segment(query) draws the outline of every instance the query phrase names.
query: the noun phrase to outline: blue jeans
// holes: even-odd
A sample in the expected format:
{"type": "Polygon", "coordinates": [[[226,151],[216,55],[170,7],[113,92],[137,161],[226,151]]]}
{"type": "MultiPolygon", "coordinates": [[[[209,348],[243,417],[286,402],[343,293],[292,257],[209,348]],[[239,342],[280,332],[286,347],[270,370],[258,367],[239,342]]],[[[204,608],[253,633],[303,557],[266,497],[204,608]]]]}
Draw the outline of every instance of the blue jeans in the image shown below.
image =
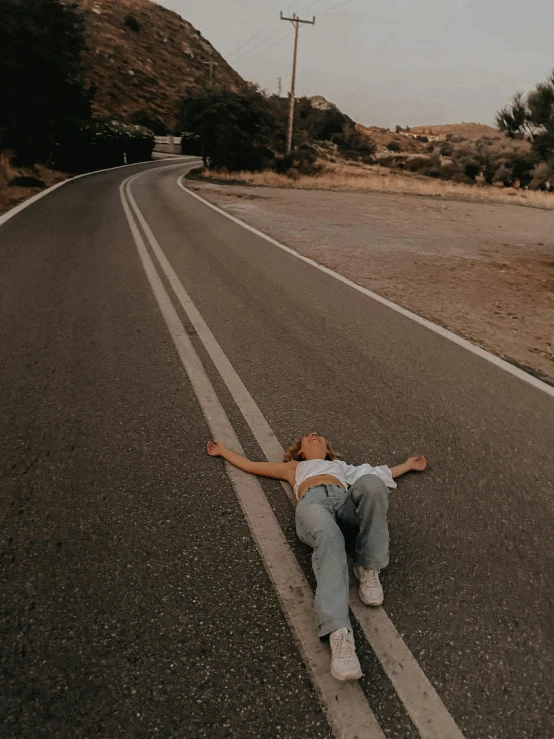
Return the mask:
{"type": "Polygon", "coordinates": [[[388,501],[388,488],[378,476],[370,474],[360,478],[345,492],[341,487],[332,485],[320,485],[309,489],[302,497],[296,509],[296,530],[301,541],[313,548],[312,563],[317,583],[315,598],[315,611],[318,635],[322,637],[342,627],[352,630],[349,614],[349,579],[343,530],[356,532],[356,562],[363,567],[378,570],[388,565],[389,559],[389,539],[387,519],[388,501]]]}

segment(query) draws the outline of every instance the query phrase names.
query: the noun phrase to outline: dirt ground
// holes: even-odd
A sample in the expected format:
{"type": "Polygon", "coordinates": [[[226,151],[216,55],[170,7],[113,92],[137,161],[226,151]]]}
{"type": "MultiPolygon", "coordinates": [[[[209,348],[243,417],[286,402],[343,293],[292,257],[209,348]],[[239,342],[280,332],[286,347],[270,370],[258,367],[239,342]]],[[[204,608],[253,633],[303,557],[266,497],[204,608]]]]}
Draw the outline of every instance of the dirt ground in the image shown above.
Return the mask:
{"type": "Polygon", "coordinates": [[[10,169],[8,178],[2,176],[2,169],[0,165],[0,215],[15,207],[24,201],[37,194],[43,190],[63,180],[67,179],[70,175],[60,172],[48,169],[40,165],[34,167],[29,169],[10,169]],[[8,184],[10,177],[19,175],[35,177],[39,179],[44,183],[44,187],[11,186],[8,184]]]}
{"type": "Polygon", "coordinates": [[[512,205],[470,203],[404,195],[303,190],[221,185],[190,180],[187,185],[225,210],[294,249],[404,307],[456,333],[554,385],[554,212],[512,205]]]}

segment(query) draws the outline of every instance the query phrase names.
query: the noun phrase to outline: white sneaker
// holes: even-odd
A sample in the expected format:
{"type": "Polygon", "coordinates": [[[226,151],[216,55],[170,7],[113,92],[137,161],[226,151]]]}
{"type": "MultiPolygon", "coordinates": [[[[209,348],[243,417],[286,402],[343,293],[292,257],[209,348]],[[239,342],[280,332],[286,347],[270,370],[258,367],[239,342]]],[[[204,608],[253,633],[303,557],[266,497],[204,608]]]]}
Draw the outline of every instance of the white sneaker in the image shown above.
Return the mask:
{"type": "Polygon", "coordinates": [[[372,606],[381,606],[384,600],[384,595],[382,586],[379,579],[379,571],[364,568],[358,565],[354,565],[354,573],[356,577],[360,582],[359,591],[360,600],[367,605],[372,606]]]}
{"type": "Polygon", "coordinates": [[[352,680],[356,680],[362,677],[362,670],[356,653],[353,635],[347,628],[343,627],[331,633],[330,638],[330,642],[332,653],[331,673],[334,678],[340,681],[352,680]]]}

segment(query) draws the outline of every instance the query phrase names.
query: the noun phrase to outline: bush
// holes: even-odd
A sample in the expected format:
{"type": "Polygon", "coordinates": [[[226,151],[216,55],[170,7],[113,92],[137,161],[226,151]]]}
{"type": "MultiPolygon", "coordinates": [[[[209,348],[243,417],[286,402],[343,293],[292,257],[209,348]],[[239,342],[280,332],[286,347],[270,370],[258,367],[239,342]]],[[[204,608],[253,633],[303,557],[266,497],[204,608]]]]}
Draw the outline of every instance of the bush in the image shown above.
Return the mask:
{"type": "Polygon", "coordinates": [[[68,126],[57,142],[53,159],[55,167],[70,172],[75,172],[106,168],[124,164],[150,160],[155,143],[153,133],[149,130],[136,125],[121,123],[117,121],[104,122],[92,121],[74,121],[72,125],[68,126]]]}
{"type": "Polygon", "coordinates": [[[281,157],[276,160],[274,165],[275,171],[281,174],[285,174],[291,178],[296,179],[300,176],[314,176],[320,173],[323,169],[317,160],[317,152],[310,146],[304,145],[294,152],[293,155],[281,157]]]}
{"type": "Polygon", "coordinates": [[[372,157],[376,149],[376,145],[370,137],[358,131],[354,124],[348,124],[342,132],[333,134],[331,141],[336,144],[340,152],[345,159],[359,160],[365,157],[372,157]]]}
{"type": "Polygon", "coordinates": [[[66,3],[59,0],[0,0],[0,140],[0,148],[11,148],[17,151],[19,163],[31,163],[48,160],[57,133],[71,117],[90,118],[90,91],[85,90],[82,77],[81,54],[85,46],[83,18],[74,3],[66,3]]]}
{"type": "Polygon", "coordinates": [[[130,122],[134,124],[150,130],[157,136],[166,136],[170,131],[169,127],[164,121],[154,114],[146,110],[142,109],[137,111],[130,116],[130,122]]]}
{"type": "Polygon", "coordinates": [[[545,190],[549,191],[554,189],[554,160],[551,164],[545,162],[541,162],[533,169],[532,178],[529,184],[529,189],[534,190],[545,190]]]}
{"type": "Polygon", "coordinates": [[[202,156],[203,151],[202,148],[202,142],[200,136],[186,132],[181,134],[181,153],[184,155],[202,156]]]}
{"type": "Polygon", "coordinates": [[[30,176],[17,176],[10,180],[8,184],[11,186],[29,187],[33,187],[42,188],[46,187],[45,183],[41,180],[37,178],[30,176]]]}
{"type": "Polygon", "coordinates": [[[232,92],[225,90],[193,91],[182,102],[179,117],[181,130],[186,131],[188,136],[197,136],[200,142],[202,155],[205,166],[218,169],[225,168],[230,171],[249,170],[259,170],[273,165],[275,159],[272,149],[277,139],[278,128],[267,99],[255,89],[251,88],[245,92],[232,92]]]}
{"type": "Polygon", "coordinates": [[[386,146],[388,150],[393,152],[397,152],[397,153],[402,151],[402,148],[399,142],[393,140],[389,142],[386,146]]]}
{"type": "Polygon", "coordinates": [[[140,25],[136,19],[129,13],[125,18],[125,25],[129,28],[136,33],[140,33],[141,29],[140,25]]]}
{"type": "Polygon", "coordinates": [[[408,159],[405,163],[404,169],[411,172],[420,172],[424,170],[428,169],[431,161],[430,157],[424,156],[419,156],[408,159]]]}

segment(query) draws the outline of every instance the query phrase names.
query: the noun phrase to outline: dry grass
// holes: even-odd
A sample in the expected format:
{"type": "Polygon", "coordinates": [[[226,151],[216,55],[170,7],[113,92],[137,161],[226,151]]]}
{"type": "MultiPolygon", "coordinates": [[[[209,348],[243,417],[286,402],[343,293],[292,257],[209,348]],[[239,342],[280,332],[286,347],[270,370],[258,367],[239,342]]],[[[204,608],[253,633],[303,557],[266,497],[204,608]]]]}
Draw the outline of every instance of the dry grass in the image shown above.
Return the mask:
{"type": "Polygon", "coordinates": [[[257,172],[247,172],[205,171],[202,177],[212,180],[259,186],[282,188],[315,189],[347,191],[366,191],[384,193],[425,196],[468,201],[504,203],[522,205],[551,210],[554,210],[554,194],[485,186],[473,186],[420,177],[413,177],[397,174],[392,174],[384,168],[344,164],[329,164],[319,176],[304,176],[294,179],[271,171],[257,172]]]}
{"type": "Polygon", "coordinates": [[[459,123],[457,124],[449,124],[414,127],[410,129],[412,133],[420,135],[432,135],[445,137],[449,134],[469,139],[478,139],[485,136],[495,138],[503,136],[498,129],[485,124],[473,123],[459,123]]]}
{"type": "Polygon", "coordinates": [[[9,151],[0,151],[0,187],[4,187],[15,177],[19,175],[19,171],[14,168],[11,163],[11,157],[14,155],[9,151]]]}
{"type": "Polygon", "coordinates": [[[48,169],[42,165],[36,165],[32,167],[16,167],[12,164],[13,152],[5,150],[0,152],[0,213],[5,212],[44,189],[40,187],[23,187],[10,185],[11,180],[19,176],[27,176],[36,178],[42,181],[45,187],[49,187],[69,177],[66,173],[48,169]]]}

